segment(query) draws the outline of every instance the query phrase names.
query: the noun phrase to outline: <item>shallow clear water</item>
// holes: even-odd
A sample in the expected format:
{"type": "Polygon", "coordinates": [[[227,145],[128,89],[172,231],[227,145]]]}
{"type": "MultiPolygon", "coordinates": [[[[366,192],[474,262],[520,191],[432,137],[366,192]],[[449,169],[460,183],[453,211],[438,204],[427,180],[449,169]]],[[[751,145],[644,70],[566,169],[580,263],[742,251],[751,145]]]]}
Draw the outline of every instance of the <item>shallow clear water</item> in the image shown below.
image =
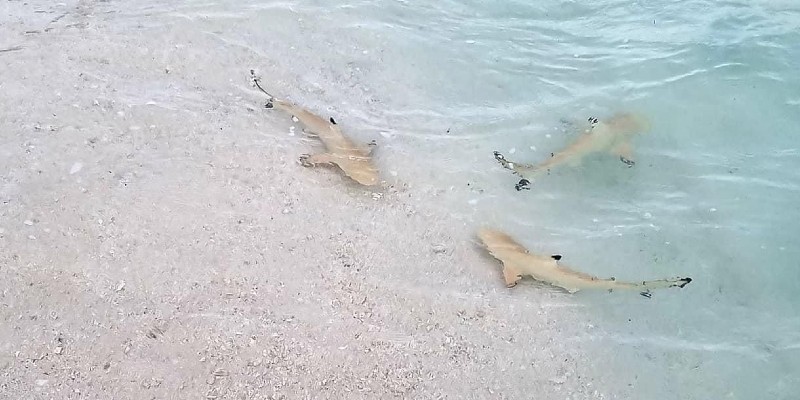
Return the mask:
{"type": "Polygon", "coordinates": [[[565,262],[596,275],[635,279],[688,275],[696,280],[685,289],[656,292],[652,299],[627,294],[579,293],[575,300],[586,303],[593,326],[583,338],[613,351],[615,359],[597,361],[619,369],[620,385],[632,385],[639,398],[726,399],[791,399],[800,387],[800,252],[797,243],[800,227],[800,3],[793,1],[441,1],[330,1],[285,1],[185,2],[179,6],[140,2],[135,12],[164,14],[202,28],[225,46],[241,46],[263,55],[265,64],[257,67],[276,91],[319,110],[330,109],[358,138],[382,140],[380,162],[402,180],[437,193],[441,203],[471,226],[487,224],[510,231],[533,250],[565,254],[565,262]],[[564,168],[538,180],[530,192],[515,192],[515,178],[497,166],[490,153],[498,149],[517,159],[533,162],[544,159],[576,137],[579,129],[570,122],[627,110],[643,113],[652,123],[652,131],[635,139],[636,167],[628,169],[613,157],[597,155],[576,168],[564,168]]]}

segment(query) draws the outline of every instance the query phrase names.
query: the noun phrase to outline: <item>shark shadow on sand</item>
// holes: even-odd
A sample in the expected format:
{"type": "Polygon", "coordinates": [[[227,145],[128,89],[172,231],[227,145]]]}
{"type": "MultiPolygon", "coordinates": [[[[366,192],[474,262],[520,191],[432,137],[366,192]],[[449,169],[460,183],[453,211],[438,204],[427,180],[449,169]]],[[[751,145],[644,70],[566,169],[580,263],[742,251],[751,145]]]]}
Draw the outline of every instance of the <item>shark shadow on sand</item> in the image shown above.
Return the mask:
{"type": "Polygon", "coordinates": [[[489,253],[503,264],[503,276],[507,287],[514,287],[523,276],[529,276],[536,280],[561,288],[571,293],[586,289],[605,289],[611,291],[616,289],[637,290],[645,297],[651,297],[650,289],[675,287],[682,288],[691,282],[692,278],[681,278],[636,282],[622,282],[613,278],[603,279],[571,269],[558,263],[562,256],[558,255],[547,256],[531,253],[507,234],[497,230],[483,228],[478,232],[478,236],[489,253]]]}
{"type": "Polygon", "coordinates": [[[373,186],[379,183],[379,173],[372,160],[371,153],[375,145],[374,141],[366,146],[359,146],[344,134],[333,118],[325,119],[304,108],[284,100],[277,99],[261,87],[259,80],[251,70],[252,80],[259,89],[270,98],[265,108],[272,109],[278,109],[295,117],[303,126],[304,133],[310,136],[317,137],[324,145],[327,151],[322,153],[300,155],[299,160],[302,165],[307,167],[324,166],[337,166],[349,177],[360,184],[366,186],[373,186]]]}

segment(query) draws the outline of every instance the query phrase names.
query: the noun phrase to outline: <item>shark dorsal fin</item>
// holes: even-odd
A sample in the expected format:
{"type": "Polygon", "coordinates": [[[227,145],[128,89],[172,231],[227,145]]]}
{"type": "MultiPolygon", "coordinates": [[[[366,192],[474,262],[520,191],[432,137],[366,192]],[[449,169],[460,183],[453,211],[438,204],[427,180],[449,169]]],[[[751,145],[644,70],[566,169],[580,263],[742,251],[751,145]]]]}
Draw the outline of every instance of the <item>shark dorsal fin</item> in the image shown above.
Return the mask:
{"type": "Polygon", "coordinates": [[[333,117],[330,117],[329,120],[331,124],[336,125],[337,125],[337,124],[333,117]]]}
{"type": "Polygon", "coordinates": [[[551,255],[551,258],[557,261],[561,260],[562,259],[562,255],[558,254],[553,254],[555,255],[551,255]]]}

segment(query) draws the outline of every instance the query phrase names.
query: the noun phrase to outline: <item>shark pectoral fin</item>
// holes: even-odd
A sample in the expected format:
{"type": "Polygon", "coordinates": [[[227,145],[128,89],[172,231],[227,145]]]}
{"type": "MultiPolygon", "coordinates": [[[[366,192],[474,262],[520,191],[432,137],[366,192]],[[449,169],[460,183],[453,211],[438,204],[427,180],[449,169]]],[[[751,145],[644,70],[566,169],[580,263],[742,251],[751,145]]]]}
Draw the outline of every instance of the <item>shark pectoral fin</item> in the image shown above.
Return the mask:
{"type": "Polygon", "coordinates": [[[581,290],[577,287],[566,286],[562,283],[552,282],[547,282],[552,286],[557,287],[562,289],[566,291],[571,294],[573,294],[581,290]]]}
{"type": "Polygon", "coordinates": [[[377,141],[373,139],[373,140],[369,142],[365,145],[363,146],[359,146],[359,149],[363,152],[365,156],[369,156],[373,154],[375,149],[378,145],[377,141]]]}
{"type": "Polygon", "coordinates": [[[611,153],[615,155],[619,156],[621,161],[630,167],[634,165],[635,161],[633,155],[632,145],[628,142],[624,142],[617,145],[611,149],[611,153]]]}
{"type": "Polygon", "coordinates": [[[333,156],[329,153],[320,153],[311,155],[307,154],[304,154],[299,157],[300,164],[306,167],[313,167],[319,165],[331,165],[335,164],[335,160],[333,156]]]}
{"type": "Polygon", "coordinates": [[[514,287],[517,283],[523,277],[519,270],[508,264],[503,263],[503,274],[505,282],[507,287],[514,287]]]}
{"type": "Polygon", "coordinates": [[[625,142],[620,143],[611,148],[610,153],[621,156],[628,158],[632,158],[632,148],[629,142],[625,141],[625,142]]]}
{"type": "Polygon", "coordinates": [[[302,132],[304,136],[311,138],[319,138],[319,135],[316,133],[309,131],[305,129],[302,129],[301,132],[302,132]]]}
{"type": "Polygon", "coordinates": [[[330,153],[320,153],[311,155],[304,154],[299,157],[300,164],[306,167],[325,166],[336,166],[346,175],[364,186],[372,186],[379,183],[379,176],[377,171],[371,164],[368,159],[345,157],[330,153]]]}

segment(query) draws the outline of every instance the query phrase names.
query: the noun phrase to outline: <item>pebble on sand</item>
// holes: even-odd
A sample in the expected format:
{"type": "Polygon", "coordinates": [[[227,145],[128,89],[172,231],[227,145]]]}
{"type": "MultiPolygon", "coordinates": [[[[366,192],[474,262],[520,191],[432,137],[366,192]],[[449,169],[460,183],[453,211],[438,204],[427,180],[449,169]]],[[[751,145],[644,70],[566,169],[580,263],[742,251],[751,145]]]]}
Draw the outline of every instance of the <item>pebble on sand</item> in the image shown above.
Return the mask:
{"type": "Polygon", "coordinates": [[[72,166],[69,173],[72,175],[78,172],[82,169],[83,165],[81,162],[75,162],[72,166]]]}

